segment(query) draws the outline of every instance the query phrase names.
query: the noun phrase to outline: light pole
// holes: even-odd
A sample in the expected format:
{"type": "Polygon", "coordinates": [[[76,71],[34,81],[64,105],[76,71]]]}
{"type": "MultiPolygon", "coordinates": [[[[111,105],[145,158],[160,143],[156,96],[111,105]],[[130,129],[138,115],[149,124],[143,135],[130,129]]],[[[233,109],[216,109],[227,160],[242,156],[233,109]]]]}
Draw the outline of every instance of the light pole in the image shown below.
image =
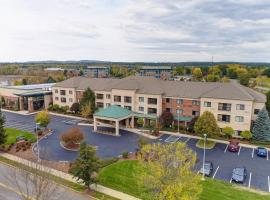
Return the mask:
{"type": "Polygon", "coordinates": [[[178,135],[180,133],[179,126],[180,126],[179,123],[180,116],[180,112],[179,108],[181,107],[177,106],[177,110],[178,120],[178,135]]]}
{"type": "Polygon", "coordinates": [[[40,162],[40,153],[39,142],[38,129],[37,131],[39,124],[40,126],[40,123],[36,123],[36,127],[35,131],[36,129],[37,143],[37,161],[40,162]]]}
{"type": "Polygon", "coordinates": [[[203,171],[202,176],[202,180],[205,180],[205,152],[206,140],[207,134],[203,134],[204,138],[204,146],[203,159],[203,166],[202,167],[203,171]]]}

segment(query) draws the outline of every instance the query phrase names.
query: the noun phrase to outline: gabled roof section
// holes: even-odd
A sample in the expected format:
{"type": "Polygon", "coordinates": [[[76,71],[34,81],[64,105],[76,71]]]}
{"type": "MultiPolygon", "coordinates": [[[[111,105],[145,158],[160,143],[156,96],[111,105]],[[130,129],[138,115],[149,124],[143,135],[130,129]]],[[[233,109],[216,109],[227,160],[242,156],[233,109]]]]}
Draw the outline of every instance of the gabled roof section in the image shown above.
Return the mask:
{"type": "Polygon", "coordinates": [[[130,116],[133,112],[129,110],[116,105],[112,105],[112,106],[102,109],[98,111],[94,114],[94,116],[99,117],[111,119],[119,119],[130,116]]]}

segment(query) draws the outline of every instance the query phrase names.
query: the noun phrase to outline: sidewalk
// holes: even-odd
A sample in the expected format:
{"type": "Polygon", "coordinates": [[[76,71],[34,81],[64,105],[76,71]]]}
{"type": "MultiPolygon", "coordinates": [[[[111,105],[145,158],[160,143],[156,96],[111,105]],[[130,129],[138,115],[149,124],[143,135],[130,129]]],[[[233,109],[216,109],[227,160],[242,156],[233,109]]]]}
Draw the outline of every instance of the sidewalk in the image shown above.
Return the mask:
{"type": "MultiPolygon", "coordinates": [[[[124,200],[141,200],[137,198],[121,192],[105,187],[101,185],[93,185],[95,184],[91,185],[91,189],[119,199],[124,200]]],[[[72,175],[68,174],[58,170],[45,166],[40,165],[39,164],[38,169],[51,174],[67,180],[72,182],[80,184],[76,179],[74,179],[72,175]]],[[[35,163],[19,157],[6,153],[0,153],[0,156],[2,156],[6,158],[30,167],[34,167],[37,168],[37,164],[35,163]]]]}
{"type": "Polygon", "coordinates": [[[33,112],[29,113],[28,111],[15,111],[4,109],[2,108],[1,110],[5,112],[8,112],[22,115],[32,115],[37,113],[38,112],[33,112]]]}

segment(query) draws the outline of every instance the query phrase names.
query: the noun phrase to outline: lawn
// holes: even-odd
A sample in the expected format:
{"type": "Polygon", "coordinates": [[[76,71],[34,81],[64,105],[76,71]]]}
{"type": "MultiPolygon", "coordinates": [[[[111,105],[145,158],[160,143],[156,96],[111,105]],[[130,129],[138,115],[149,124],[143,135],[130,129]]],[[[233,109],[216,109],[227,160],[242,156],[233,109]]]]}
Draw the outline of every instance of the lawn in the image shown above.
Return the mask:
{"type": "MultiPolygon", "coordinates": [[[[138,197],[142,199],[147,190],[139,187],[136,181],[138,178],[141,170],[136,161],[125,160],[127,161],[120,161],[116,163],[110,165],[104,168],[100,171],[99,176],[100,184],[126,193],[138,197]]],[[[237,187],[231,185],[231,184],[216,180],[210,179],[206,179],[203,183],[203,191],[200,196],[199,200],[217,200],[215,199],[224,200],[229,200],[233,199],[242,200],[270,200],[270,195],[264,195],[248,191],[244,189],[237,187]]]]}
{"type": "Polygon", "coordinates": [[[12,128],[6,128],[7,140],[5,144],[9,144],[8,145],[16,142],[16,137],[21,135],[25,137],[26,139],[32,141],[30,142],[35,142],[36,140],[36,136],[34,134],[24,131],[19,130],[12,128]]]}

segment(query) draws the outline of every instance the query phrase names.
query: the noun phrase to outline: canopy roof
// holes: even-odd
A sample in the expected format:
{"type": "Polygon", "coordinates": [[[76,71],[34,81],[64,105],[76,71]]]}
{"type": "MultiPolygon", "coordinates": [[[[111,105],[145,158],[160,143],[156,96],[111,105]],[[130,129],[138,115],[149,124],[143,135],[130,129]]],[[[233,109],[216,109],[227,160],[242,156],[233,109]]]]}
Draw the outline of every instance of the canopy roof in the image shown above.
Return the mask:
{"type": "Polygon", "coordinates": [[[107,118],[119,119],[127,117],[133,114],[133,112],[129,110],[116,105],[111,105],[113,106],[110,106],[106,108],[100,110],[94,113],[94,116],[98,117],[107,118]]]}
{"type": "Polygon", "coordinates": [[[178,118],[179,117],[175,117],[173,118],[177,121],[190,122],[192,119],[192,117],[187,117],[181,116],[178,118]]]}

